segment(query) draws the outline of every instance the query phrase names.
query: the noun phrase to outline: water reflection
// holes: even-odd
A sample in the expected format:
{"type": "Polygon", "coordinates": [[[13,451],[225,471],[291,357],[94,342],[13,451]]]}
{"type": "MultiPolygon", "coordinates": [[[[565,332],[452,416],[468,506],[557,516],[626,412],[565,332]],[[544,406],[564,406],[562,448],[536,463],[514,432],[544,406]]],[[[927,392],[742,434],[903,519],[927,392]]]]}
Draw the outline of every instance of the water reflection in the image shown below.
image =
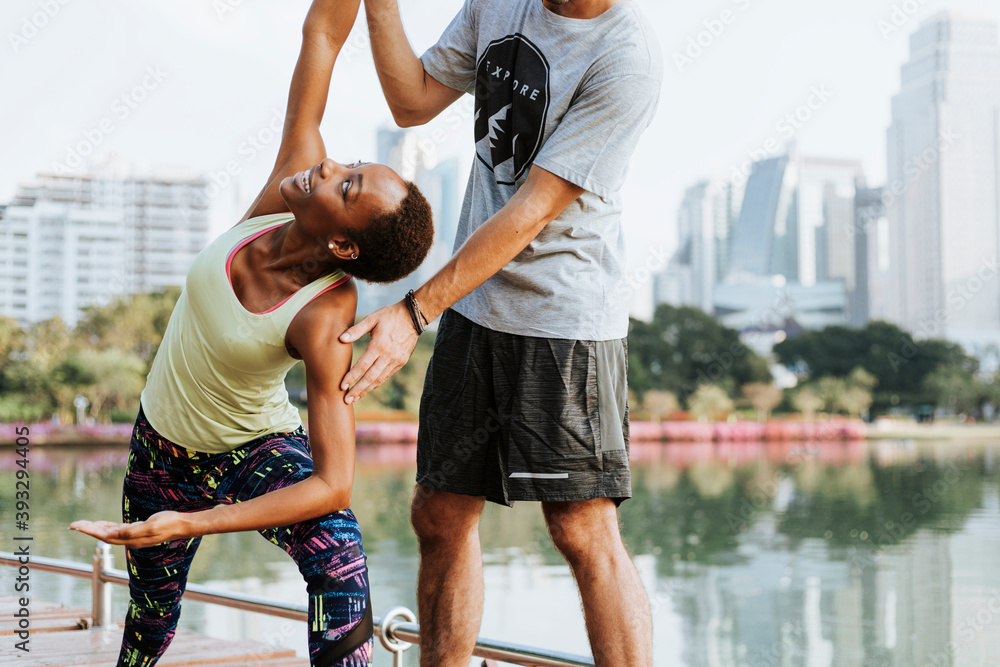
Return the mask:
{"type": "MultiPolygon", "coordinates": [[[[995,447],[955,442],[810,445],[766,444],[704,444],[642,445],[634,448],[634,499],[622,506],[623,532],[650,593],[654,612],[656,665],[757,667],[774,665],[945,666],[1000,664],[1000,572],[993,566],[1000,544],[1000,480],[995,447]]],[[[587,651],[576,589],[566,566],[550,544],[538,507],[521,503],[511,511],[489,506],[481,521],[487,588],[483,635],[577,652],[587,651]]],[[[117,516],[126,451],[119,448],[34,448],[31,460],[34,554],[88,560],[94,543],[64,529],[72,519],[84,516],[117,516]]],[[[407,521],[414,452],[405,446],[366,450],[359,463],[354,509],[364,530],[377,613],[394,604],[415,605],[416,543],[407,521]]],[[[305,598],[297,572],[283,552],[252,533],[206,537],[194,563],[191,580],[294,602],[305,598]]],[[[187,628],[228,637],[250,637],[302,649],[306,630],[298,624],[186,603],[183,622],[187,628]]],[[[34,596],[89,606],[87,583],[39,573],[34,596]]],[[[13,494],[13,454],[0,460],[0,494],[8,501],[13,494]]],[[[4,502],[0,515],[5,534],[13,519],[10,502],[4,502]]],[[[124,591],[116,592],[116,612],[124,612],[124,591]]],[[[5,591],[11,588],[9,574],[1,571],[5,591]]],[[[383,652],[377,665],[391,664],[383,652]]]]}

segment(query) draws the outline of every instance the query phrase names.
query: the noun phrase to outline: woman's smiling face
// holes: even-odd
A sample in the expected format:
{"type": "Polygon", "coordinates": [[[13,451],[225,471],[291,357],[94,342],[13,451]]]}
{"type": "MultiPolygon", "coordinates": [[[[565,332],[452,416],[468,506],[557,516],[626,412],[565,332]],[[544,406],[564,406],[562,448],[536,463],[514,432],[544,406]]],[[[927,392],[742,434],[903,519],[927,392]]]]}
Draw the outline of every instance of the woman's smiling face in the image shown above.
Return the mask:
{"type": "Polygon", "coordinates": [[[407,194],[405,181],[389,167],[379,164],[359,162],[347,166],[326,157],[318,166],[285,178],[279,185],[279,192],[298,222],[306,232],[319,238],[326,238],[337,232],[349,233],[364,228],[375,216],[396,210],[407,194]]]}

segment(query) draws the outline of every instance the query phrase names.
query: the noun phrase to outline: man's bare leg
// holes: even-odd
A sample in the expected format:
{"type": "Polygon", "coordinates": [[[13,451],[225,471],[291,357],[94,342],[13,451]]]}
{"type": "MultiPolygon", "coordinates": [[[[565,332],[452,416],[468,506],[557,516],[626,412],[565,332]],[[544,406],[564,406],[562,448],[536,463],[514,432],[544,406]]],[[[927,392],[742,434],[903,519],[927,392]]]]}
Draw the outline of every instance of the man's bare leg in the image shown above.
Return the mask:
{"type": "Polygon", "coordinates": [[[583,604],[586,626],[596,664],[600,667],[647,667],[652,665],[652,625],[649,601],[637,571],[625,548],[620,535],[615,504],[609,498],[562,503],[542,503],[543,512],[555,546],[566,559],[578,584],[583,604]]]}
{"type": "Polygon", "coordinates": [[[417,590],[419,623],[421,628],[420,664],[424,667],[468,667],[481,623],[484,594],[482,559],[477,524],[486,499],[432,490],[418,484],[411,506],[411,520],[417,536],[420,555],[417,590]]]}

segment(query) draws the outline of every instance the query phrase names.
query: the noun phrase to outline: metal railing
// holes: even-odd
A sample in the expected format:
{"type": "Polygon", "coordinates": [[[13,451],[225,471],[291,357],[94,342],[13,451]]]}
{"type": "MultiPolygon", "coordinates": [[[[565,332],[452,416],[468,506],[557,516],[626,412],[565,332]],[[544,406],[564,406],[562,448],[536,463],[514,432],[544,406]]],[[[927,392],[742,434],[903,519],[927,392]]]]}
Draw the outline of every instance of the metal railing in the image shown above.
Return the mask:
{"type": "MultiPolygon", "coordinates": [[[[105,584],[128,586],[128,573],[114,568],[109,544],[99,543],[90,566],[70,561],[31,555],[29,565],[34,570],[45,571],[92,580],[92,626],[97,627],[113,625],[111,609],[111,588],[105,584]]],[[[525,667],[592,667],[595,663],[591,657],[564,653],[478,637],[473,656],[525,667]]],[[[188,583],[183,597],[187,599],[304,622],[308,621],[308,608],[304,605],[280,602],[245,594],[217,590],[202,585],[188,583]]],[[[421,636],[414,613],[406,607],[392,607],[383,616],[374,618],[375,634],[383,645],[393,656],[393,667],[403,667],[404,652],[415,644],[419,645],[421,636]]],[[[24,564],[15,553],[0,552],[0,565],[19,567],[24,564]]]]}

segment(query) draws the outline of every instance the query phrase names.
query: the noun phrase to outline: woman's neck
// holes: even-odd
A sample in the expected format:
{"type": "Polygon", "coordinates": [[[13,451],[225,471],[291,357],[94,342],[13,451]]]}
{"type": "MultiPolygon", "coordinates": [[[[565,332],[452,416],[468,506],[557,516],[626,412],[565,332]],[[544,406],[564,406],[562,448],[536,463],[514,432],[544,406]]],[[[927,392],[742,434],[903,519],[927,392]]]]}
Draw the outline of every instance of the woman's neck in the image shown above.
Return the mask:
{"type": "Polygon", "coordinates": [[[293,221],[280,227],[272,234],[262,238],[264,244],[261,249],[264,255],[262,266],[265,270],[284,273],[294,277],[295,282],[305,285],[339,268],[343,268],[338,260],[331,255],[328,248],[323,241],[305,234],[293,221]]]}

